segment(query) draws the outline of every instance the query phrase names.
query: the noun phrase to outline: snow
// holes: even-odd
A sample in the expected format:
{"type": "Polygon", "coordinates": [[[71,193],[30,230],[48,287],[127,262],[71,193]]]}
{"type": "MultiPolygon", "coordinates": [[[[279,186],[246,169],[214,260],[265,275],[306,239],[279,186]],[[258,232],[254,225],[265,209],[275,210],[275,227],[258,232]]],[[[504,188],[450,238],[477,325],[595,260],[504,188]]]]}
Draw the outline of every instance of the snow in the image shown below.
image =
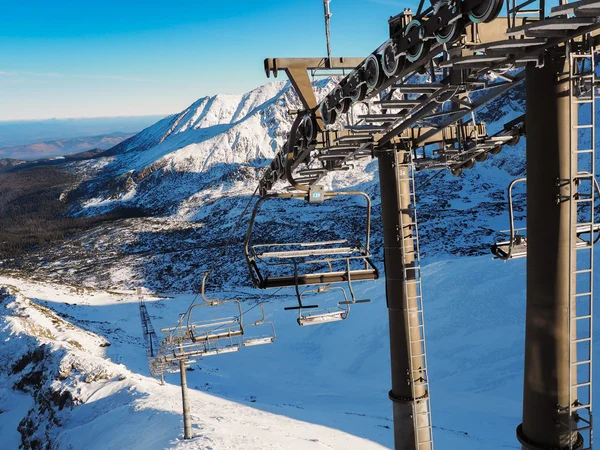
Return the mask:
{"type": "Polygon", "coordinates": [[[22,417],[25,417],[29,409],[33,407],[34,403],[32,398],[24,394],[15,391],[9,388],[3,387],[0,391],[0,436],[2,436],[2,445],[7,449],[16,449],[20,446],[21,436],[17,428],[22,417]]]}
{"type": "MultiPolygon", "coordinates": [[[[70,391],[75,404],[67,413],[67,407],[57,413],[63,426],[46,435],[57,448],[115,449],[121,448],[160,449],[165,448],[198,449],[210,448],[221,449],[257,448],[266,449],[292,448],[305,449],[332,448],[378,449],[382,445],[318,424],[307,423],[285,416],[285,409],[271,404],[264,412],[243,398],[225,399],[194,388],[190,389],[195,438],[185,442],[181,441],[180,390],[175,384],[176,376],[169,377],[169,384],[162,386],[148,376],[138,314],[137,298],[129,294],[100,292],[76,293],[72,288],[3,278],[1,284],[18,284],[31,301],[18,293],[5,296],[5,308],[9,311],[19,311],[19,318],[3,311],[0,317],[3,328],[0,335],[3,339],[28,339],[32,345],[50,344],[55,352],[62,351],[60,358],[55,360],[55,370],[64,372],[67,366],[67,375],[46,382],[42,389],[50,387],[53,392],[70,391]],[[52,321],[57,317],[38,305],[50,306],[80,326],[94,330],[97,334],[85,331],[60,319],[58,324],[52,321]],[[100,333],[111,341],[111,347],[99,347],[100,333]],[[106,359],[96,355],[106,349],[106,359]],[[75,346],[70,343],[75,340],[80,344],[75,346]]],[[[18,394],[11,391],[2,402],[11,420],[2,421],[4,428],[20,421],[31,402],[19,405],[13,400],[18,394]]],[[[17,352],[4,353],[5,347],[0,350],[0,357],[7,362],[3,367],[13,367],[22,355],[17,352]]],[[[0,370],[0,378],[14,383],[20,374],[13,371],[0,370]]],[[[169,304],[179,307],[190,299],[185,297],[169,304]]],[[[199,382],[191,371],[188,379],[192,387],[199,382]]],[[[168,302],[155,299],[159,311],[168,302]]],[[[21,345],[21,352],[28,347],[21,345]]]]}
{"type": "MultiPolygon", "coordinates": [[[[77,291],[71,287],[2,277],[0,284],[16,285],[33,304],[49,307],[73,325],[54,326],[51,318],[19,299],[0,310],[1,340],[14,339],[18,333],[39,343],[48,343],[67,352],[55,363],[62,367],[76,361],[79,373],[51,383],[56,391],[67,389],[74,393],[77,405],[61,410],[61,427],[52,428],[51,437],[57,448],[224,449],[304,448],[371,449],[392,447],[391,404],[387,398],[389,387],[389,350],[383,280],[355,284],[358,297],[372,299],[372,303],[353,306],[347,321],[310,327],[297,327],[294,313],[282,309],[295,301],[291,290],[279,292],[266,303],[267,317],[275,323],[278,338],[274,344],[244,349],[238,353],[202,359],[188,371],[195,439],[182,441],[178,374],[167,374],[167,386],[160,386],[149,374],[142,340],[137,299],[131,292],[77,291]],[[24,320],[51,331],[52,338],[30,337],[24,320]],[[75,339],[83,345],[83,351],[67,343],[75,339]],[[103,338],[110,342],[110,347],[100,347],[103,338]],[[18,309],[20,316],[18,326],[14,314],[18,309]]],[[[435,440],[438,448],[485,449],[519,448],[513,433],[520,421],[523,364],[525,259],[502,263],[487,256],[431,261],[423,269],[425,312],[435,440]]],[[[171,298],[145,297],[155,330],[174,325],[193,297],[179,293],[171,298]]],[[[16,423],[26,409],[15,406],[8,392],[8,412],[0,416],[0,423],[16,423]]],[[[19,353],[7,355],[13,349],[2,347],[0,359],[18,360],[19,353]]],[[[258,293],[242,286],[236,290],[241,299],[258,293]]],[[[0,372],[0,379],[7,376],[9,387],[17,375],[0,372]]],[[[223,299],[234,293],[210,292],[223,299]]],[[[245,300],[245,310],[255,303],[245,300]]],[[[335,301],[327,297],[319,302],[335,301]]]]}
{"type": "MultiPolygon", "coordinates": [[[[375,449],[392,447],[388,328],[384,281],[355,283],[356,296],[373,302],[354,306],[347,321],[299,328],[294,313],[282,309],[296,302],[290,289],[278,292],[266,301],[267,316],[277,328],[275,344],[243,349],[238,353],[202,359],[188,373],[195,439],[183,441],[178,373],[167,375],[165,387],[150,377],[142,335],[137,299],[132,292],[136,285],[167,292],[168,296],[146,294],[147,308],[156,329],[173,326],[194,298],[189,292],[198,286],[200,274],[215,263],[216,257],[256,186],[257,176],[283,142],[294,118],[286,112],[298,103],[288,83],[270,83],[244,95],[219,95],[200,99],[180,113],[164,119],[95,160],[72,163],[70,167],[88,177],[75,194],[71,213],[95,215],[120,206],[136,206],[152,212],[155,217],[122,221],[97,227],[29,257],[29,278],[0,275],[0,285],[15,285],[23,293],[7,290],[0,297],[0,433],[3,445],[15,448],[23,437],[52,443],[55,449],[324,449],[375,449]]],[[[504,263],[492,260],[488,247],[508,225],[505,190],[511,180],[524,174],[524,140],[457,179],[445,174],[418,191],[425,313],[435,442],[438,449],[479,449],[520,448],[514,432],[521,419],[525,299],[525,259],[504,263]]],[[[325,234],[354,234],[365,212],[356,201],[343,205],[293,203],[265,205],[257,221],[263,238],[291,242],[325,234]]],[[[245,310],[272,294],[250,289],[244,261],[240,258],[243,231],[239,231],[211,281],[211,297],[241,299],[245,310]]],[[[330,174],[322,180],[325,188],[367,191],[373,202],[372,250],[379,267],[383,268],[377,161],[360,161],[350,171],[330,174]]],[[[523,97],[514,89],[477,114],[491,133],[523,111],[523,97]]],[[[331,89],[331,79],[315,83],[318,96],[331,89]]],[[[336,303],[332,293],[318,298],[319,304],[336,303]]],[[[517,219],[522,218],[523,195],[517,195],[517,219]]],[[[418,187],[432,174],[417,174],[418,187]]]]}

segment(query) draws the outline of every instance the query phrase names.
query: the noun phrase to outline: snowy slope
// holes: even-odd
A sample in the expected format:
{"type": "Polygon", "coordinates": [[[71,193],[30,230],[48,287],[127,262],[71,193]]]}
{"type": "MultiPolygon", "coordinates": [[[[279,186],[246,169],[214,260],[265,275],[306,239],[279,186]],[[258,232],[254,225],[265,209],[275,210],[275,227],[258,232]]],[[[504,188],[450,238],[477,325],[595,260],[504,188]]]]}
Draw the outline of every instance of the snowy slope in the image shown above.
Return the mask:
{"type": "Polygon", "coordinates": [[[130,319],[137,316],[137,300],[127,296],[93,292],[86,295],[76,295],[69,288],[51,287],[3,278],[2,282],[17,283],[29,294],[38,297],[31,301],[23,296],[16,288],[3,288],[0,292],[0,335],[5,343],[0,350],[2,385],[14,388],[3,390],[0,399],[0,427],[3,431],[2,448],[6,450],[17,449],[19,441],[29,448],[78,449],[161,449],[166,448],[189,449],[254,449],[383,448],[376,444],[337,430],[288,418],[275,411],[271,413],[252,408],[241,399],[227,400],[192,388],[190,395],[196,439],[185,443],[181,441],[180,390],[173,385],[160,386],[156,380],[150,379],[144,369],[130,370],[116,361],[127,362],[134,368],[144,352],[140,339],[140,324],[130,319]],[[41,304],[48,304],[50,298],[52,306],[72,321],[64,320],[41,304]],[[105,339],[81,328],[98,330],[114,343],[107,348],[105,339]]]}
{"type": "MultiPolygon", "coordinates": [[[[260,168],[271,161],[276,151],[282,147],[294,117],[288,114],[288,110],[298,108],[298,101],[289,83],[278,82],[265,85],[243,95],[218,95],[200,99],[181,113],[166,118],[105,153],[105,164],[92,163],[82,163],[74,169],[87,170],[93,164],[100,169],[92,169],[93,175],[90,180],[70,195],[73,214],[96,214],[125,204],[145,208],[154,214],[173,215],[186,219],[194,218],[199,211],[210,205],[210,201],[198,196],[208,190],[217,191],[221,197],[226,193],[249,193],[253,191],[260,168]],[[243,182],[244,190],[235,181],[243,182]]],[[[514,89],[496,101],[478,115],[478,121],[487,121],[490,134],[499,130],[505,122],[521,114],[523,110],[522,89],[514,89]]],[[[357,164],[355,169],[348,172],[331,174],[322,181],[327,185],[340,188],[366,183],[374,184],[377,178],[376,170],[370,171],[370,176],[364,176],[366,162],[357,164]]],[[[486,165],[500,168],[503,173],[519,174],[523,171],[522,145],[504,152],[510,152],[510,163],[505,167],[508,158],[501,156],[492,157],[486,165]]],[[[467,185],[459,189],[468,195],[475,191],[481,191],[479,182],[469,172],[466,183],[459,183],[448,175],[436,180],[434,186],[453,193],[458,185],[467,185]]],[[[325,79],[314,84],[317,96],[327,93],[333,84],[331,80],[325,79]]],[[[483,186],[484,194],[501,183],[503,190],[505,179],[487,181],[490,186],[483,186]]],[[[430,174],[423,174],[423,180],[430,174]]]]}
{"type": "MultiPolygon", "coordinates": [[[[294,119],[286,112],[297,103],[288,82],[277,82],[265,85],[243,95],[220,95],[202,98],[180,113],[166,118],[105,153],[109,163],[98,172],[91,181],[73,195],[85,214],[94,214],[98,208],[114,207],[114,200],[125,200],[150,209],[163,211],[185,200],[199,188],[235,170],[237,165],[261,165],[274,156],[276,150],[281,147],[294,119]],[[173,185],[178,185],[176,191],[172,190],[173,185]]],[[[325,80],[317,85],[317,90],[325,92],[331,88],[332,80],[325,80]]]]}
{"type": "MultiPolygon", "coordinates": [[[[52,407],[60,424],[47,427],[48,412],[37,407],[28,412],[13,399],[24,395],[19,389],[7,391],[1,398],[0,428],[17,422],[25,416],[41,425],[57,449],[76,448],[189,449],[306,448],[363,449],[392,447],[391,404],[387,398],[389,387],[389,352],[383,280],[356,284],[358,296],[371,299],[373,303],[354,306],[346,322],[303,328],[297,326],[294,313],[282,309],[293,302],[292,292],[281,291],[266,303],[267,317],[275,323],[278,338],[274,344],[201,360],[188,372],[195,440],[183,442],[177,374],[168,375],[164,388],[149,378],[135,295],[88,290],[82,294],[69,287],[0,277],[0,283],[16,284],[33,303],[12,294],[0,306],[1,340],[11,339],[0,348],[2,368],[9,368],[42,343],[48,354],[43,371],[54,376],[42,379],[41,394],[32,386],[25,387],[24,404],[32,404],[31,396],[72,398],[62,410],[52,407]],[[65,323],[52,324],[33,304],[55,310],[65,323]],[[56,372],[75,361],[77,366],[67,375],[56,377],[56,372]],[[82,343],[83,351],[68,343],[68,339],[82,343]],[[111,346],[99,347],[105,338],[111,346]]],[[[515,427],[520,423],[523,365],[525,260],[502,263],[486,256],[430,262],[423,270],[427,338],[435,438],[437,449],[479,449],[520,448],[514,436],[515,427]]],[[[184,311],[193,297],[186,294],[167,299],[147,298],[147,304],[155,329],[174,325],[180,312],[184,311]]],[[[16,386],[23,375],[39,369],[39,363],[16,373],[0,371],[3,386],[16,386]]],[[[238,290],[237,297],[243,299],[258,292],[247,289],[238,290]]],[[[227,292],[210,292],[221,298],[228,298],[227,292]]],[[[244,308],[250,308],[255,300],[246,299],[244,308]]]]}

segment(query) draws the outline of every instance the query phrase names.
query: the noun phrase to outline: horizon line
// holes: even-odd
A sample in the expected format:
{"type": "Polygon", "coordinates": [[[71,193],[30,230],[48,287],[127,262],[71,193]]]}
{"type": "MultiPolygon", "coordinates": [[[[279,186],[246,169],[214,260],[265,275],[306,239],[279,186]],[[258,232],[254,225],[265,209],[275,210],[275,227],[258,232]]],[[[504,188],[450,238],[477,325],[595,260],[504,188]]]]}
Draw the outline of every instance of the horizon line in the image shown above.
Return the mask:
{"type": "Polygon", "coordinates": [[[52,121],[73,120],[96,119],[131,118],[156,117],[165,117],[178,113],[155,113],[153,114],[145,114],[119,115],[111,116],[113,115],[99,116],[81,116],[73,117],[74,116],[61,117],[31,118],[27,119],[23,118],[13,119],[0,119],[0,123],[21,122],[29,122],[52,121]]]}

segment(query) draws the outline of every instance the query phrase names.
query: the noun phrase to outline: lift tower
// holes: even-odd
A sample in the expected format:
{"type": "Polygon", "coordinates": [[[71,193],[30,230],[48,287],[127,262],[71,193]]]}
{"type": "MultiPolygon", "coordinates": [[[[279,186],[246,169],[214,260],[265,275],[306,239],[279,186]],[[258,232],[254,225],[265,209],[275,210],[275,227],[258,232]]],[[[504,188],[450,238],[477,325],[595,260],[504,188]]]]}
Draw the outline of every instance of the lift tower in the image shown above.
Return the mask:
{"type": "Polygon", "coordinates": [[[410,152],[393,149],[378,155],[379,165],[384,246],[384,254],[386,269],[386,293],[389,321],[392,389],[388,392],[393,404],[395,450],[433,449],[433,440],[426,355],[425,335],[420,274],[420,260],[413,169],[410,152]]]}
{"type": "Polygon", "coordinates": [[[349,170],[358,158],[378,157],[384,234],[387,306],[389,310],[392,387],[389,395],[394,404],[394,447],[398,450],[433,450],[421,287],[418,229],[415,201],[414,170],[448,170],[457,176],[502,150],[504,145],[513,145],[527,131],[528,235],[526,248],[512,253],[513,235],[504,256],[528,256],[527,318],[523,420],[516,434],[525,449],[584,450],[592,447],[592,359],[593,245],[600,229],[594,222],[594,193],[595,87],[594,52],[599,43],[595,35],[600,28],[600,0],[582,0],[549,7],[544,0],[441,0],[426,8],[422,0],[415,15],[409,10],[389,19],[390,38],[364,58],[273,58],[265,60],[266,76],[285,70],[305,109],[298,112],[287,141],[261,176],[259,193],[264,197],[280,179],[289,182],[288,189],[311,193],[329,172],[349,170]],[[475,111],[509,90],[527,78],[527,114],[505,124],[504,129],[489,135],[484,123],[477,122],[475,111]],[[316,70],[351,69],[318,103],[307,75],[316,70]],[[505,4],[507,17],[497,17],[505,4]]]}
{"type": "Polygon", "coordinates": [[[517,429],[517,435],[525,450],[536,450],[542,448],[573,449],[592,449],[591,377],[593,276],[594,187],[595,89],[594,60],[589,37],[553,49],[547,56],[543,68],[530,63],[526,69],[527,133],[527,294],[523,412],[523,422],[517,429]]]}

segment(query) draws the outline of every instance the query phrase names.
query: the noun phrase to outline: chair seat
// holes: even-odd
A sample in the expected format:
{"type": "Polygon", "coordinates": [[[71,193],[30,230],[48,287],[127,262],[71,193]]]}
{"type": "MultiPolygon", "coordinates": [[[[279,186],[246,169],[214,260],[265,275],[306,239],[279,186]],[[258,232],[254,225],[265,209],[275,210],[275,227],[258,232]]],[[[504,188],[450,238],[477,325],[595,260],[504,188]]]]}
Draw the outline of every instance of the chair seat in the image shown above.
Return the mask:
{"type": "Polygon", "coordinates": [[[521,237],[521,241],[517,244],[513,243],[512,253],[510,250],[510,246],[511,242],[509,241],[500,242],[492,246],[492,253],[498,257],[504,259],[514,259],[521,258],[527,256],[527,241],[525,237],[521,237]]]}
{"type": "MultiPolygon", "coordinates": [[[[344,282],[348,282],[348,273],[345,271],[338,271],[336,272],[315,273],[299,275],[296,277],[292,276],[272,277],[265,278],[259,286],[264,289],[285,287],[289,287],[309,285],[323,284],[344,282]]],[[[378,271],[375,269],[350,270],[350,281],[357,281],[374,280],[378,279],[378,271]]]]}
{"type": "Polygon", "coordinates": [[[337,321],[345,320],[348,316],[348,310],[340,310],[338,311],[330,311],[330,312],[311,314],[313,315],[300,316],[297,320],[298,324],[301,326],[315,325],[337,321]]]}
{"type": "Polygon", "coordinates": [[[336,248],[331,248],[311,249],[287,251],[271,252],[265,252],[258,255],[261,259],[276,259],[299,258],[314,256],[335,255],[349,255],[359,251],[359,249],[355,247],[340,247],[336,248]]]}

